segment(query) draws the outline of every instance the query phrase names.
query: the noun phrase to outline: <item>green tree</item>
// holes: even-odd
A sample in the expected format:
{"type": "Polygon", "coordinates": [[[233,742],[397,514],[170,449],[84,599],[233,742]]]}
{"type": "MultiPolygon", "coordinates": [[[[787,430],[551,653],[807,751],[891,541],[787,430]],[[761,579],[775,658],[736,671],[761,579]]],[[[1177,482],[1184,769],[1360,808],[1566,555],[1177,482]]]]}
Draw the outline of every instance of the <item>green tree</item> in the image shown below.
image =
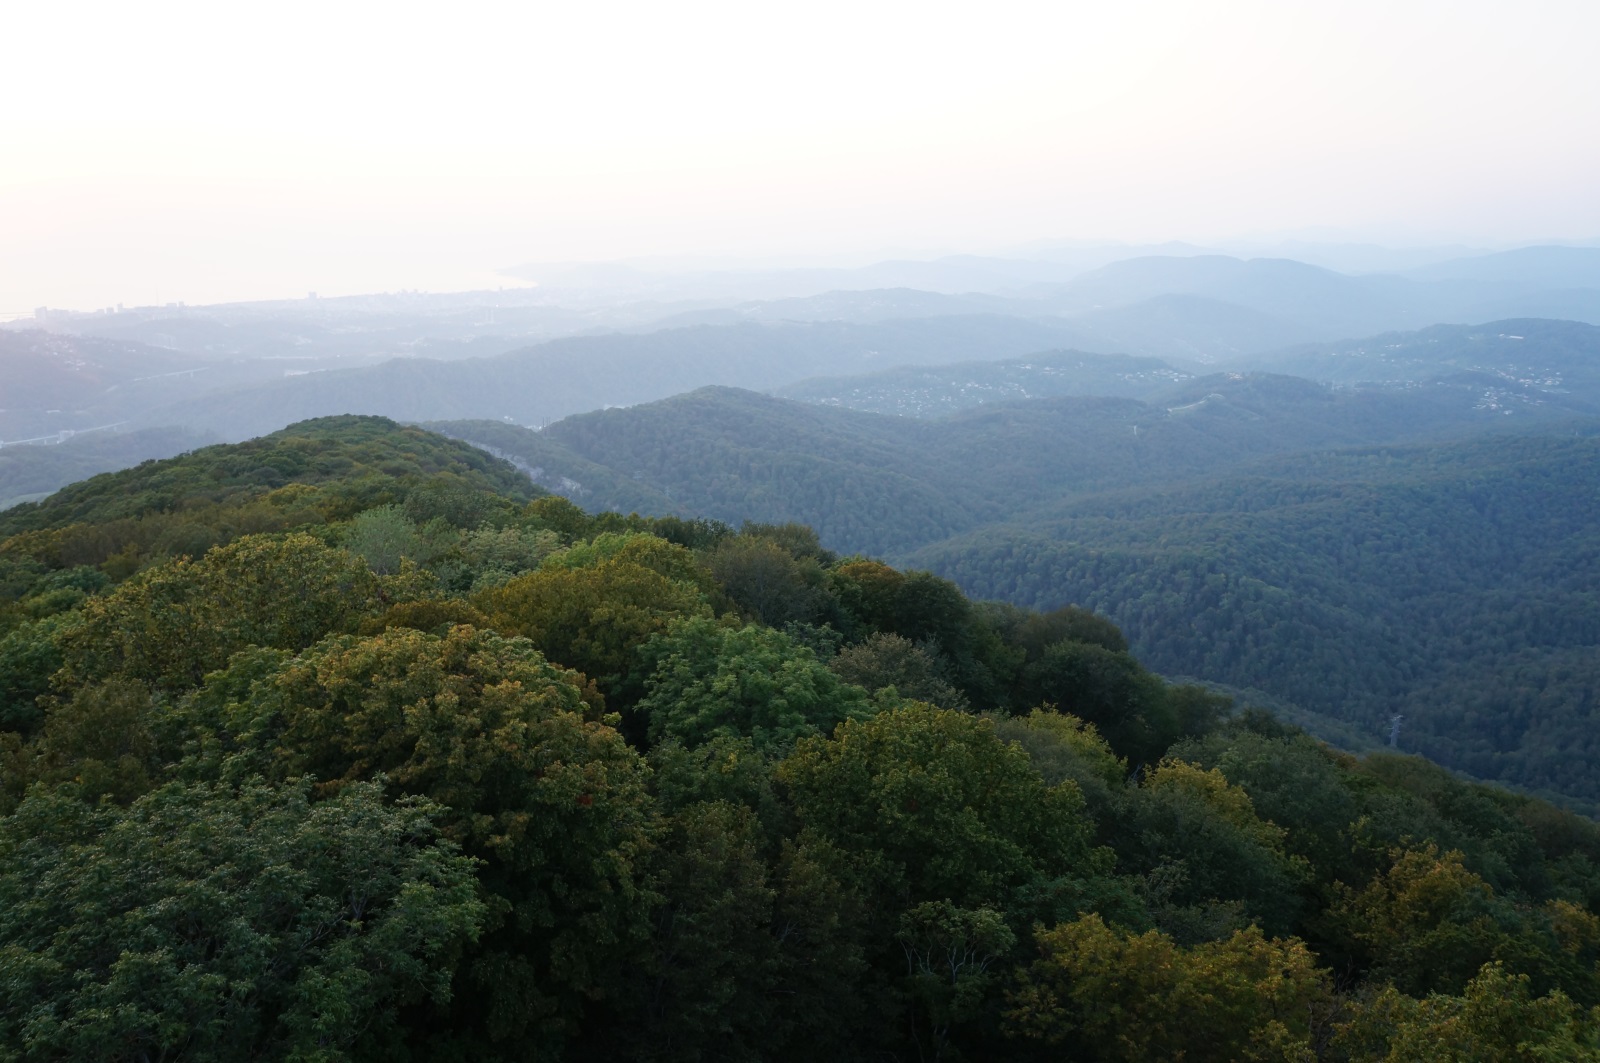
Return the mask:
{"type": "Polygon", "coordinates": [[[1071,782],[1048,788],[1020,748],[1002,743],[987,720],[913,703],[864,720],[841,723],[830,740],[820,736],[801,740],[793,754],[779,766],[779,779],[788,786],[801,822],[839,848],[864,860],[883,899],[899,911],[925,901],[947,901],[967,909],[1006,904],[1016,890],[1030,882],[1103,869],[1104,857],[1089,848],[1090,827],[1079,791],[1071,782]]]}
{"type": "Polygon", "coordinates": [[[386,576],[397,573],[403,560],[417,560],[422,550],[422,540],[414,523],[408,519],[400,506],[391,504],[366,510],[353,517],[344,533],[343,544],[346,549],[365,560],[375,573],[386,576]]]}
{"type": "Polygon", "coordinates": [[[24,622],[0,637],[0,730],[13,730],[25,733],[33,731],[44,719],[38,699],[49,693],[51,676],[62,666],[61,635],[78,623],[78,613],[64,613],[33,621],[24,622]]]}
{"type": "Polygon", "coordinates": [[[548,529],[499,528],[483,527],[464,535],[458,549],[466,572],[470,577],[470,590],[479,591],[501,585],[524,573],[538,568],[544,558],[555,552],[560,546],[559,535],[548,529]]]}
{"type": "Polygon", "coordinates": [[[900,697],[926,702],[950,709],[963,710],[968,707],[967,697],[946,680],[941,662],[905,637],[880,631],[856,645],[843,648],[827,665],[845,682],[860,686],[872,694],[891,686],[900,697]]]}
{"type": "Polygon", "coordinates": [[[239,789],[171,784],[140,798],[127,809],[88,805],[71,793],[36,788],[14,814],[0,821],[0,970],[0,1057],[17,1060],[141,1061],[160,1058],[354,1060],[392,1058],[404,1048],[398,1017],[411,1004],[449,999],[451,973],[462,947],[476,936],[485,913],[472,882],[472,861],[437,835],[433,807],[422,801],[385,802],[378,784],[354,784],[332,800],[313,804],[303,781],[274,790],[254,780],[239,789]]]}
{"type": "Polygon", "coordinates": [[[989,968],[1015,945],[1016,936],[1007,925],[1002,912],[989,908],[966,910],[944,901],[923,902],[902,914],[896,936],[905,957],[908,993],[913,1002],[911,1032],[920,1059],[943,1059],[948,1052],[951,1026],[980,1015],[993,979],[989,968]]]}
{"type": "Polygon", "coordinates": [[[850,622],[850,637],[859,638],[876,631],[901,635],[949,664],[951,681],[975,706],[988,707],[1000,704],[1004,698],[996,677],[1011,664],[997,659],[1005,656],[1007,649],[989,626],[984,613],[976,611],[953,582],[922,571],[899,572],[877,561],[850,559],[829,570],[827,583],[850,622]]]}
{"type": "Polygon", "coordinates": [[[839,680],[807,647],[797,645],[784,634],[755,624],[730,628],[707,617],[680,619],[641,648],[640,657],[649,671],[644,681],[645,694],[636,711],[647,720],[651,740],[671,738],[693,747],[717,737],[749,737],[760,751],[783,751],[803,736],[831,730],[840,720],[863,717],[870,709],[864,692],[839,680]]]}
{"type": "Polygon", "coordinates": [[[832,601],[824,586],[824,573],[816,560],[810,557],[797,558],[780,543],[769,538],[745,534],[723,540],[706,556],[707,567],[728,596],[750,620],[775,627],[795,622],[820,622],[832,601]]]}
{"type": "Polygon", "coordinates": [[[1284,846],[1287,852],[1307,860],[1322,883],[1356,876],[1348,829],[1362,811],[1348,766],[1352,758],[1345,758],[1344,767],[1332,752],[1307,735],[1296,733],[1275,737],[1241,729],[1234,733],[1212,735],[1200,742],[1184,744],[1175,750],[1175,756],[1221,771],[1228,781],[1246,791],[1258,815],[1285,829],[1284,846]]]}
{"type": "Polygon", "coordinates": [[[107,799],[125,804],[148,791],[161,776],[156,738],[150,727],[151,701],[149,691],[140,684],[117,676],[103,682],[79,688],[71,697],[54,705],[29,753],[27,774],[31,780],[54,784],[72,782],[83,798],[92,802],[107,799]]]}
{"type": "MultiPolygon", "coordinates": [[[[641,862],[653,843],[654,815],[643,762],[586,698],[577,675],[552,665],[527,641],[458,625],[442,637],[399,627],[370,638],[333,636],[273,671],[246,657],[236,663],[248,674],[247,699],[222,708],[251,743],[274,747],[286,773],[313,773],[326,794],[382,772],[395,792],[422,795],[444,806],[438,819],[446,835],[485,862],[479,877],[491,906],[492,940],[475,952],[458,993],[465,1013],[456,1019],[484,1042],[478,1050],[537,1053],[545,1039],[567,1037],[587,1001],[614,989],[617,970],[642,939],[651,898],[641,879],[641,862]]],[[[227,675],[212,680],[225,690],[227,675]]]]}
{"type": "Polygon", "coordinates": [[[644,535],[622,541],[612,553],[584,559],[593,562],[574,566],[574,556],[554,555],[538,570],[476,595],[473,601],[502,633],[526,636],[552,660],[577,669],[594,679],[608,695],[639,696],[636,650],[678,617],[710,615],[705,588],[696,578],[704,578],[684,549],[644,535]]]}
{"type": "Polygon", "coordinates": [[[1352,1016],[1339,1024],[1334,1048],[1355,1063],[1553,1063],[1593,1063],[1600,1060],[1600,1014],[1577,1005],[1558,991],[1534,997],[1528,976],[1511,974],[1498,963],[1485,965],[1458,997],[1434,993],[1421,1000],[1407,995],[1388,985],[1355,1008],[1352,1016]]]}
{"type": "Polygon", "coordinates": [[[1078,786],[1095,818],[1110,828],[1120,814],[1128,771],[1126,761],[1118,757],[1093,726],[1073,716],[1044,709],[1036,709],[1026,716],[1006,717],[997,715],[990,717],[998,737],[1005,742],[1018,744],[1028,755],[1030,762],[1048,785],[1055,785],[1069,780],[1078,786]]]}
{"type": "Polygon", "coordinates": [[[1429,843],[1421,848],[1391,851],[1392,865],[1360,890],[1339,884],[1328,917],[1378,978],[1391,981],[1403,991],[1415,994],[1460,991],[1483,965],[1495,958],[1508,944],[1508,935],[1496,917],[1496,897],[1488,883],[1464,867],[1460,851],[1441,852],[1429,843]]]}
{"type": "Polygon", "coordinates": [[[1170,757],[1145,775],[1142,785],[1127,795],[1113,843],[1127,868],[1149,875],[1159,895],[1152,898],[1163,911],[1154,911],[1158,924],[1187,941],[1207,934],[1207,910],[1218,902],[1237,905],[1272,932],[1287,933],[1299,909],[1301,888],[1310,874],[1305,862],[1284,852],[1285,830],[1258,817],[1248,795],[1215,769],[1208,771],[1170,757]]]}
{"type": "Polygon", "coordinates": [[[1070,1044],[1078,1058],[1109,1063],[1139,1063],[1161,1059],[1225,1062],[1309,1059],[1314,1020],[1331,1002],[1330,981],[1301,941],[1268,939],[1255,927],[1237,931],[1226,939],[1185,948],[1158,931],[1126,936],[1092,915],[1035,934],[1040,956],[1018,976],[1006,1018],[1011,1036],[1057,1045],[1070,1044]]]}
{"type": "Polygon", "coordinates": [[[211,551],[198,561],[182,558],[150,569],[110,593],[90,600],[83,608],[83,622],[60,635],[65,679],[77,684],[117,673],[167,693],[197,686],[206,673],[223,667],[232,653],[252,645],[294,650],[307,647],[330,632],[351,630],[379,605],[380,583],[363,562],[350,553],[328,547],[307,534],[247,536],[211,551]]]}
{"type": "Polygon", "coordinates": [[[762,852],[762,830],[751,810],[721,801],[690,805],[671,818],[662,835],[656,886],[662,899],[653,911],[649,952],[621,999],[628,1007],[622,1027],[614,1033],[613,1053],[640,1060],[763,1059],[774,1045],[772,1023],[781,1004],[777,993],[778,947],[771,924],[776,894],[762,852]]]}
{"type": "Polygon", "coordinates": [[[1095,725],[1115,750],[1135,763],[1156,760],[1178,735],[1177,721],[1161,681],[1138,664],[1130,655],[1090,643],[1058,642],[1048,645],[1039,658],[1024,667],[1013,697],[1015,704],[1029,706],[1049,704],[1095,725]]]}
{"type": "Polygon", "coordinates": [[[1023,613],[1015,619],[1010,635],[1011,640],[1026,651],[1028,661],[1038,660],[1051,645],[1061,642],[1075,642],[1097,645],[1111,652],[1127,652],[1127,639],[1112,621],[1089,610],[1076,606],[1065,606],[1046,613],[1023,613]]]}

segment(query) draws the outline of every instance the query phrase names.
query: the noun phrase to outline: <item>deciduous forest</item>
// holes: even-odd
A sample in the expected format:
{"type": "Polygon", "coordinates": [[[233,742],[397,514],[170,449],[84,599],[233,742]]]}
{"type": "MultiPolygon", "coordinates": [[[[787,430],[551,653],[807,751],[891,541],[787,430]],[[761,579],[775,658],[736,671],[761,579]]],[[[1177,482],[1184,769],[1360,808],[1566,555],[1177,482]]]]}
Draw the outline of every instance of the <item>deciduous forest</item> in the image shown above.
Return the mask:
{"type": "MultiPolygon", "coordinates": [[[[0,1060],[1259,1060],[1600,1060],[1600,826],[1536,797],[1470,781],[1412,754],[1342,752],[1265,713],[1151,672],[1163,628],[1190,620],[1176,603],[1141,603],[1139,657],[1109,603],[1036,609],[971,599],[944,577],[826,550],[810,527],[584,511],[479,449],[376,417],[338,417],[97,477],[0,517],[0,1060]]],[[[1503,559],[1491,508],[1460,544],[1464,564],[1503,559]]],[[[1376,485],[1361,504],[1407,513],[1418,492],[1376,485]]],[[[1566,556],[1534,554],[1513,576],[1528,581],[1566,556]]],[[[1284,505],[1239,485],[1238,506],[1284,505]]],[[[1313,482],[1294,505],[1319,505],[1313,482]]]]}

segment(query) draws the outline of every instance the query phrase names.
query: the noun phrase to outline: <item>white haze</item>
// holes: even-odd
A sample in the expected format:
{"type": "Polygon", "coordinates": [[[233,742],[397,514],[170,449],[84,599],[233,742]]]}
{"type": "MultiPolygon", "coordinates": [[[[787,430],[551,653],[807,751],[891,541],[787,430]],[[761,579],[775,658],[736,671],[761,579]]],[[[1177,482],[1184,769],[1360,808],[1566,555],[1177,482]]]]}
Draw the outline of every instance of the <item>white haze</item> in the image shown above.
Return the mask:
{"type": "Polygon", "coordinates": [[[883,249],[991,251],[1045,239],[1263,241],[1312,230],[1331,238],[1489,246],[1600,237],[1600,65],[1593,61],[1600,9],[1593,0],[1297,3],[649,3],[87,3],[57,0],[14,5],[0,19],[0,311],[419,288],[443,290],[516,283],[496,271],[525,262],[698,255],[869,258],[883,249]]]}

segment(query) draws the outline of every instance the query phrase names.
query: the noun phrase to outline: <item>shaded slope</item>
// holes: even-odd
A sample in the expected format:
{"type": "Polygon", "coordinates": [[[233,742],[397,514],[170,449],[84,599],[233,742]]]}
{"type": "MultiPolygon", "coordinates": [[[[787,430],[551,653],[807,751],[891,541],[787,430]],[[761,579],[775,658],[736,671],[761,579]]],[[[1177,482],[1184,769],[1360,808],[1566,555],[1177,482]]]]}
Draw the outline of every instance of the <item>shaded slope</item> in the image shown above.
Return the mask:
{"type": "Polygon", "coordinates": [[[1600,427],[1589,421],[1560,435],[1472,440],[1443,446],[1366,449],[1281,459],[1222,480],[1068,500],[1030,522],[990,528],[922,550],[909,559],[956,580],[970,593],[1046,608],[1072,601],[1104,612],[1118,622],[1151,668],[1255,688],[1380,736],[1393,712],[1407,715],[1403,746],[1473,774],[1600,800],[1600,784],[1589,777],[1600,676],[1600,499],[1593,473],[1600,461],[1600,427]]]}
{"type": "Polygon", "coordinates": [[[538,433],[509,428],[494,446],[537,467],[580,458],[592,466],[565,474],[578,482],[585,505],[632,508],[650,492],[669,503],[662,509],[723,519],[809,523],[832,548],[891,556],[988,523],[1007,520],[1073,494],[1209,476],[1258,458],[1304,450],[1467,433],[1504,422],[1526,424],[1561,412],[1545,405],[1524,409],[1521,420],[1479,406],[1475,388],[1449,383],[1414,389],[1335,389],[1292,378],[1257,375],[1217,375],[1183,382],[1158,401],[1075,397],[1030,400],[968,409],[934,421],[897,418],[783,400],[734,389],[710,388],[655,403],[570,417],[538,433]]]}

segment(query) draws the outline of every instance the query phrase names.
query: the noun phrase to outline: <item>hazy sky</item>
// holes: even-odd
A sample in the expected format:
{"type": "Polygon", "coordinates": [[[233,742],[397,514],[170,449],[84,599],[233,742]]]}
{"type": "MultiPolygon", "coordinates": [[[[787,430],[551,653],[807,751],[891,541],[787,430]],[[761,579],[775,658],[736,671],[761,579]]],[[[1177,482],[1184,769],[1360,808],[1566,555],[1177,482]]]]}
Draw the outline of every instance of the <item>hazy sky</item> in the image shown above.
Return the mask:
{"type": "Polygon", "coordinates": [[[1400,244],[1443,240],[1488,245],[1600,237],[1600,3],[1595,0],[1258,2],[828,3],[395,2],[107,3],[37,0],[11,5],[0,21],[0,314],[46,305],[74,307],[497,285],[494,270],[522,262],[682,254],[863,256],[884,249],[988,251],[1036,239],[1213,240],[1311,230],[1400,244]]]}

